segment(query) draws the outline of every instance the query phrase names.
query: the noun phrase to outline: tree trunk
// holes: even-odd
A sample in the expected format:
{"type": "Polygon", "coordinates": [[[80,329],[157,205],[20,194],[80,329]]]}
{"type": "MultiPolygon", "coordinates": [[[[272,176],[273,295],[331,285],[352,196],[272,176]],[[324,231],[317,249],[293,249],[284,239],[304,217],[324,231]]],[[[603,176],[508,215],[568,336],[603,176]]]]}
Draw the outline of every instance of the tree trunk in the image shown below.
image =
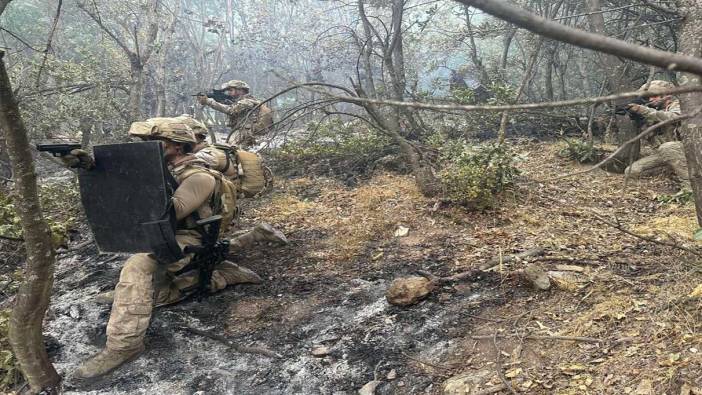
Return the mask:
{"type": "MultiPolygon", "coordinates": [[[[690,181],[694,196],[698,225],[702,228],[702,115],[698,114],[697,116],[686,121],[682,128],[682,134],[690,181]]],[[[680,51],[684,54],[698,57],[702,57],[702,44],[701,40],[702,34],[702,0],[683,0],[681,10],[685,18],[681,27],[680,51]]],[[[702,93],[696,92],[681,96],[681,108],[683,113],[690,113],[702,105],[702,93]]],[[[686,74],[680,79],[685,86],[694,85],[700,85],[701,79],[699,75],[686,74]]]]}
{"type": "Polygon", "coordinates": [[[470,7],[464,5],[465,21],[469,40],[470,48],[470,57],[474,66],[479,74],[479,79],[482,85],[486,86],[490,86],[490,77],[477,51],[477,46],[474,35],[472,27],[471,18],[470,7]]]}
{"type": "Polygon", "coordinates": [[[0,54],[0,128],[5,134],[7,147],[15,177],[15,206],[22,225],[27,260],[23,277],[25,280],[18,290],[9,328],[9,341],[32,391],[37,392],[54,387],[60,382],[60,378],[50,362],[44,345],[42,333],[42,322],[49,303],[53,282],[54,263],[55,259],[49,227],[43,217],[37,190],[37,179],[26,130],[18,109],[4,63],[0,54]]]}
{"type": "Polygon", "coordinates": [[[138,121],[142,119],[141,107],[144,85],[144,69],[142,63],[138,58],[130,61],[130,69],[131,73],[130,78],[131,78],[129,96],[127,106],[128,117],[131,122],[138,121]]]}
{"type": "Polygon", "coordinates": [[[506,33],[503,40],[503,48],[500,65],[501,77],[506,79],[506,70],[508,61],[508,57],[511,44],[517,30],[514,26],[510,24],[506,33]]]}

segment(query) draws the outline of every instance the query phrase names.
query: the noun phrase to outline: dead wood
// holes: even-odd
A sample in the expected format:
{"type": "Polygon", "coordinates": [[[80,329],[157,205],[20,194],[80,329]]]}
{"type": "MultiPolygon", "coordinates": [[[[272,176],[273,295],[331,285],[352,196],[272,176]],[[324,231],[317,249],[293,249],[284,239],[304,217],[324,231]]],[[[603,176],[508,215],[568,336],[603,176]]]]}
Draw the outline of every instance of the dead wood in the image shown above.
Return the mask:
{"type": "Polygon", "coordinates": [[[493,344],[496,354],[496,362],[495,366],[496,372],[500,380],[503,384],[511,393],[516,395],[517,393],[512,387],[507,380],[502,370],[503,369],[502,362],[502,353],[497,344],[497,339],[498,335],[496,331],[492,336],[493,344]]]}
{"type": "MultiPolygon", "coordinates": [[[[596,343],[603,343],[606,341],[598,338],[586,337],[567,336],[549,335],[528,335],[523,337],[523,339],[536,340],[548,340],[571,341],[579,342],[596,343]]],[[[495,336],[491,335],[478,335],[474,336],[471,336],[471,339],[476,340],[486,340],[491,339],[495,336]]],[[[503,335],[498,335],[497,338],[506,338],[509,336],[503,335]]]]}
{"type": "Polygon", "coordinates": [[[475,393],[474,395],[490,395],[506,389],[509,388],[504,384],[498,384],[500,385],[493,386],[475,393]]]}
{"type": "Polygon", "coordinates": [[[189,326],[182,325],[180,326],[176,326],[175,329],[191,333],[217,341],[225,345],[236,352],[263,355],[272,358],[282,358],[281,355],[274,352],[263,347],[251,347],[241,346],[235,343],[231,340],[221,335],[215,334],[211,332],[197,329],[189,326]]]}
{"type": "Polygon", "coordinates": [[[57,251],[57,255],[59,255],[59,256],[74,252],[77,252],[90,245],[95,241],[92,238],[88,240],[83,242],[82,242],[75,246],[61,251],[57,251]]]}
{"type": "Polygon", "coordinates": [[[421,270],[416,272],[426,277],[430,280],[437,283],[445,283],[456,282],[473,278],[484,271],[500,264],[509,263],[529,258],[539,256],[545,253],[545,248],[537,247],[517,254],[502,256],[497,256],[481,264],[476,268],[455,274],[451,276],[441,277],[435,275],[427,271],[421,270]]]}
{"type": "Polygon", "coordinates": [[[598,214],[593,212],[593,215],[595,219],[620,231],[621,232],[648,242],[656,244],[670,247],[678,249],[689,253],[698,257],[702,257],[702,253],[674,242],[668,242],[660,240],[657,240],[653,237],[646,236],[635,233],[625,228],[624,226],[617,222],[617,223],[612,222],[604,218],[598,214]]]}

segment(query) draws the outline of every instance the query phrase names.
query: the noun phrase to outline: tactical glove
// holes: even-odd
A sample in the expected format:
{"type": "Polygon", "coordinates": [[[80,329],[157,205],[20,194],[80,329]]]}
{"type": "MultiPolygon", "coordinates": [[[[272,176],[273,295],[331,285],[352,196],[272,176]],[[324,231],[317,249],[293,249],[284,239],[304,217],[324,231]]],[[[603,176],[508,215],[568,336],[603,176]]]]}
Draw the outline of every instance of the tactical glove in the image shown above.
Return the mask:
{"type": "Polygon", "coordinates": [[[649,110],[649,108],[645,106],[637,104],[628,104],[627,109],[631,112],[643,115],[647,114],[649,110]]]}
{"type": "Polygon", "coordinates": [[[61,156],[60,158],[64,165],[70,168],[80,168],[88,170],[93,168],[95,164],[93,159],[87,151],[80,149],[73,149],[69,154],[61,156]]]}

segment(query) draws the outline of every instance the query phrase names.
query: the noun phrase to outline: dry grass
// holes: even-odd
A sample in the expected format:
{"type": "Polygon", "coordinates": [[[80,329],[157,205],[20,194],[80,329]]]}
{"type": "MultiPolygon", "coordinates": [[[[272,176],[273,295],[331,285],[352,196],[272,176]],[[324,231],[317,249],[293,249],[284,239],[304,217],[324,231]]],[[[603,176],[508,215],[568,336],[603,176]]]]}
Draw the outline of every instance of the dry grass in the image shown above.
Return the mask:
{"type": "Polygon", "coordinates": [[[427,204],[427,199],[421,195],[410,177],[384,174],[373,178],[370,182],[355,189],[347,189],[331,179],[316,183],[308,179],[295,180],[280,194],[273,197],[270,204],[257,210],[256,215],[275,223],[285,224],[286,228],[296,230],[311,229],[323,232],[327,237],[323,246],[327,257],[341,262],[350,260],[362,253],[371,242],[391,238],[399,225],[414,227],[421,221],[416,214],[427,204]],[[316,197],[306,199],[289,193],[312,188],[320,188],[316,197]]]}

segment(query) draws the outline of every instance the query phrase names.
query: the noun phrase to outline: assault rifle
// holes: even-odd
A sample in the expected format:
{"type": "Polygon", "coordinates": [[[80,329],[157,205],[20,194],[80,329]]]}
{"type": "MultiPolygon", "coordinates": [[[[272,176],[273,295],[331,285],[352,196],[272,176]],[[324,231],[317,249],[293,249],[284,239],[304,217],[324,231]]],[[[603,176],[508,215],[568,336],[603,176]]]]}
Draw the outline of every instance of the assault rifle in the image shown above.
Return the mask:
{"type": "Polygon", "coordinates": [[[44,144],[42,143],[35,145],[38,151],[45,152],[49,152],[55,157],[59,157],[67,155],[74,149],[79,149],[82,147],[81,144],[73,142],[66,143],[58,143],[60,144],[48,143],[44,144]]]}
{"type": "Polygon", "coordinates": [[[198,301],[208,295],[213,272],[216,265],[224,261],[229,251],[229,240],[219,240],[222,215],[216,215],[208,218],[197,221],[196,225],[203,231],[202,246],[187,246],[185,249],[185,254],[194,253],[195,255],[189,266],[193,266],[199,269],[198,281],[198,301]]]}
{"type": "Polygon", "coordinates": [[[225,92],[225,89],[214,89],[209,92],[200,92],[192,96],[206,96],[209,98],[211,98],[220,103],[228,105],[235,103],[236,99],[225,92]]]}
{"type": "Polygon", "coordinates": [[[625,104],[621,105],[615,107],[615,115],[628,115],[631,120],[639,127],[645,124],[645,118],[641,114],[634,112],[630,111],[627,107],[631,104],[643,105],[648,107],[652,105],[648,98],[640,96],[638,96],[630,102],[625,104]]]}

